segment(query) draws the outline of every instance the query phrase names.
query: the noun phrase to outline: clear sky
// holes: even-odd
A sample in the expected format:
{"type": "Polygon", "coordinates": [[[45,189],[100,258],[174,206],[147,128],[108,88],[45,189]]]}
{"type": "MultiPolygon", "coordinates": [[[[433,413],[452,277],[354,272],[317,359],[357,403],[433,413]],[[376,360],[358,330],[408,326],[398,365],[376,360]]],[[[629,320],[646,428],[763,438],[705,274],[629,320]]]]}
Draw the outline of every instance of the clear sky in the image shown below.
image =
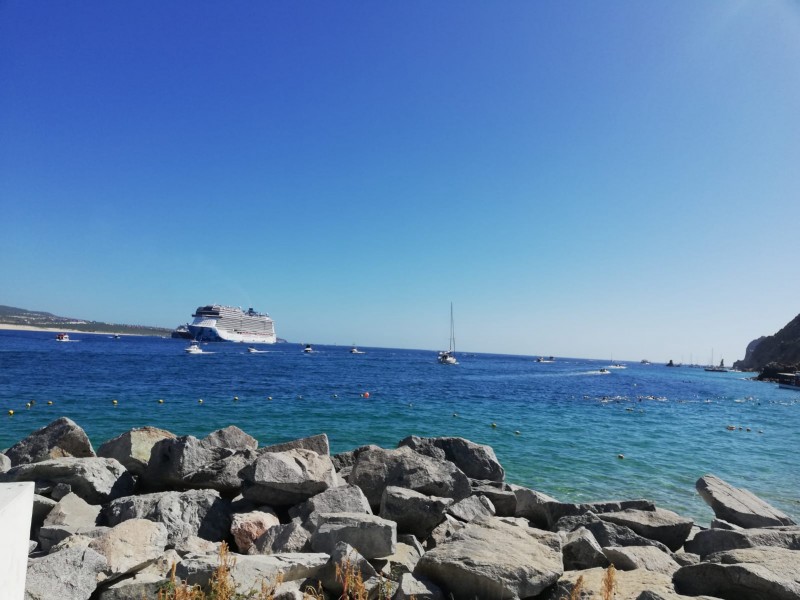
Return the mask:
{"type": "Polygon", "coordinates": [[[103,321],[169,326],[186,322],[197,305],[215,302],[270,312],[280,336],[291,341],[437,349],[448,346],[450,301],[454,302],[457,348],[465,351],[678,361],[741,358],[750,339],[775,332],[800,312],[800,3],[793,1],[596,1],[210,2],[35,2],[0,0],[0,303],[103,321]]]}

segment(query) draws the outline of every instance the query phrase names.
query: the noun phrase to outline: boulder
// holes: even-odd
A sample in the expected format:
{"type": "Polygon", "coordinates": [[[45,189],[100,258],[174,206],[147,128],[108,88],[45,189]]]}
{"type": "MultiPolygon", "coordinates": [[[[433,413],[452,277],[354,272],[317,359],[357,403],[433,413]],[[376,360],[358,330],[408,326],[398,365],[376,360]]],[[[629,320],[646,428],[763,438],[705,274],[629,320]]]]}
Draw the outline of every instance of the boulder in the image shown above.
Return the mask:
{"type": "Polygon", "coordinates": [[[779,548],[750,548],[723,552],[714,555],[706,562],[683,567],[676,572],[673,579],[675,588],[678,592],[694,596],[704,594],[729,600],[797,600],[800,596],[800,552],[779,548]]]}
{"type": "Polygon", "coordinates": [[[267,530],[255,540],[248,550],[248,554],[274,554],[306,552],[311,550],[311,532],[305,528],[299,519],[294,519],[290,523],[278,525],[267,530]]]}
{"type": "Polygon", "coordinates": [[[240,450],[221,447],[200,440],[192,436],[183,436],[178,438],[162,439],[153,445],[149,461],[140,481],[144,488],[154,490],[215,489],[227,496],[234,496],[241,491],[242,481],[239,472],[254,461],[258,456],[256,451],[251,449],[240,450]]]}
{"type": "Polygon", "coordinates": [[[352,485],[346,485],[330,488],[310,498],[301,504],[293,507],[289,510],[289,515],[293,518],[299,518],[305,522],[313,513],[329,513],[344,512],[372,514],[372,510],[365,496],[359,487],[352,485]]]}
{"type": "Polygon", "coordinates": [[[710,506],[718,518],[738,526],[746,528],[756,528],[796,524],[791,518],[762,500],[747,490],[733,487],[724,481],[713,475],[707,475],[696,481],[696,488],[705,502],[710,506]]]}
{"type": "Polygon", "coordinates": [[[217,430],[204,437],[201,443],[208,448],[213,447],[244,451],[245,450],[256,450],[258,446],[258,441],[253,437],[246,433],[238,427],[232,425],[225,428],[217,430]]]}
{"type": "Polygon", "coordinates": [[[506,524],[496,519],[487,519],[483,521],[468,524],[461,530],[453,534],[450,540],[428,551],[420,560],[414,572],[415,577],[423,576],[428,578],[458,599],[489,598],[524,598],[536,596],[558,580],[563,571],[559,540],[556,535],[506,524]]]}
{"type": "Polygon", "coordinates": [[[158,598],[159,591],[169,582],[171,573],[172,565],[181,561],[180,555],[173,550],[167,550],[164,554],[131,577],[116,582],[101,589],[98,595],[98,600],[141,600],[145,598],[158,598]]]}
{"type": "Polygon", "coordinates": [[[471,522],[479,518],[490,517],[495,515],[495,511],[494,507],[489,499],[483,496],[470,496],[451,505],[446,509],[447,513],[457,519],[464,522],[471,522]]]}
{"type": "Polygon", "coordinates": [[[108,565],[106,571],[112,576],[121,576],[139,571],[159,557],[163,555],[167,541],[167,530],[163,524],[141,519],[132,519],[117,525],[101,536],[91,541],[89,547],[105,557],[108,565]]]}
{"type": "Polygon", "coordinates": [[[122,496],[132,493],[134,484],[133,476],[115,459],[101,458],[61,458],[21,464],[0,475],[0,482],[34,481],[40,484],[45,482],[49,485],[60,483],[70,484],[73,492],[91,504],[101,504],[122,496]]]}
{"type": "Polygon", "coordinates": [[[406,446],[420,453],[439,460],[445,459],[453,463],[467,476],[474,479],[493,481],[503,481],[505,473],[495,455],[494,451],[490,446],[477,444],[460,437],[448,437],[426,438],[415,436],[410,436],[399,442],[398,447],[406,446]]]}
{"type": "Polygon", "coordinates": [[[602,513],[598,515],[600,519],[626,526],[642,537],[661,542],[672,551],[676,551],[681,548],[691,532],[693,521],[682,517],[671,511],[657,508],[652,511],[646,511],[635,509],[629,509],[617,512],[602,513]]]}
{"type": "Polygon", "coordinates": [[[312,549],[316,552],[332,553],[338,543],[345,542],[356,549],[367,559],[377,558],[389,556],[395,552],[396,538],[396,526],[394,522],[372,515],[360,513],[320,513],[316,530],[312,532],[311,543],[312,549]]]}
{"type": "Polygon", "coordinates": [[[268,512],[262,511],[253,511],[246,513],[237,513],[232,516],[231,533],[234,538],[236,546],[239,552],[246,554],[257,538],[263,535],[268,529],[280,525],[280,521],[277,515],[272,511],[268,512]]]}
{"type": "Polygon", "coordinates": [[[44,521],[57,502],[47,497],[36,494],[34,494],[32,512],[32,518],[30,534],[31,539],[37,539],[38,537],[39,528],[43,525],[44,521]]]}
{"type": "MultiPolygon", "coordinates": [[[[275,584],[279,576],[283,582],[316,578],[321,569],[328,563],[329,555],[321,553],[306,553],[302,554],[286,553],[274,555],[235,555],[235,564],[230,572],[237,593],[244,594],[260,590],[263,582],[269,585],[275,584]]],[[[217,556],[187,556],[177,565],[176,576],[192,585],[205,587],[209,584],[212,574],[217,568],[219,560],[217,556]]]]}
{"type": "MultiPolygon", "coordinates": [[[[640,569],[629,571],[616,571],[614,576],[615,586],[613,596],[613,600],[690,600],[687,596],[680,595],[674,591],[671,577],[662,573],[640,569]]],[[[603,598],[603,581],[607,573],[606,569],[598,568],[587,570],[566,572],[556,586],[537,600],[561,600],[565,598],[569,598],[579,577],[583,578],[583,593],[579,598],[603,598]]],[[[711,598],[702,597],[702,600],[716,600],[711,598]]],[[[692,600],[701,600],[701,598],[693,598],[692,600]]]]}
{"type": "Polygon", "coordinates": [[[98,524],[98,517],[102,506],[89,504],[76,494],[70,493],[56,503],[49,512],[43,523],[45,525],[67,525],[77,527],[92,527],[98,524]]]}
{"type": "Polygon", "coordinates": [[[379,508],[384,489],[389,486],[407,488],[426,495],[451,498],[458,500],[468,497],[471,493],[469,479],[451,462],[432,458],[418,453],[407,447],[403,447],[395,450],[373,449],[364,450],[357,454],[348,482],[361,488],[374,511],[379,508]]]}
{"type": "Polygon", "coordinates": [[[422,540],[426,539],[431,533],[445,518],[445,510],[453,503],[453,499],[429,496],[404,488],[389,486],[384,489],[379,513],[382,518],[393,521],[397,524],[398,532],[411,534],[422,540]]]}
{"type": "Polygon", "coordinates": [[[83,547],[87,547],[90,540],[101,536],[108,532],[110,528],[103,526],[94,526],[78,527],[66,525],[45,525],[40,528],[38,538],[40,551],[52,553],[64,548],[76,545],[83,547]]]}
{"type": "Polygon", "coordinates": [[[0,453],[0,473],[3,473],[9,470],[12,466],[11,459],[3,453],[0,453]]]}
{"type": "Polygon", "coordinates": [[[225,540],[229,534],[231,522],[230,504],[215,490],[191,490],[183,492],[164,492],[125,497],[114,501],[104,508],[103,515],[109,525],[113,526],[129,519],[146,519],[164,524],[168,533],[168,544],[173,547],[190,536],[197,536],[212,542],[225,540]]]}
{"type": "Polygon", "coordinates": [[[75,422],[66,417],[62,417],[31,434],[4,452],[14,466],[33,463],[53,459],[68,457],[83,458],[94,457],[95,453],[87,435],[75,422]]]}
{"type": "Polygon", "coordinates": [[[606,568],[609,563],[601,547],[590,531],[584,527],[581,527],[571,532],[564,534],[565,538],[563,543],[562,552],[563,562],[565,570],[577,570],[590,569],[596,567],[606,568]]]}
{"type": "Polygon", "coordinates": [[[593,513],[588,513],[580,516],[563,517],[557,524],[557,530],[565,532],[574,531],[580,527],[584,527],[591,532],[601,547],[627,546],[654,546],[669,554],[669,549],[662,543],[639,535],[626,526],[603,520],[593,513]]]}
{"type": "Polygon", "coordinates": [[[107,565],[105,558],[95,551],[89,548],[73,547],[38,558],[29,559],[26,578],[25,600],[88,600],[96,590],[98,579],[107,565]]]}
{"type": "Polygon", "coordinates": [[[445,600],[445,596],[441,589],[431,581],[422,576],[416,577],[410,573],[403,573],[400,578],[399,587],[394,597],[394,600],[445,600]]]}
{"type": "Polygon", "coordinates": [[[241,472],[244,484],[242,493],[246,499],[272,506],[290,506],[303,502],[337,484],[338,479],[329,456],[304,449],[296,449],[280,452],[263,452],[257,460],[241,472]]]}
{"type": "Polygon", "coordinates": [[[218,556],[223,542],[212,542],[203,538],[193,535],[178,539],[175,545],[175,550],[180,556],[197,555],[209,555],[218,556]]]}
{"type": "Polygon", "coordinates": [[[327,592],[340,596],[344,590],[343,579],[358,577],[364,582],[377,575],[375,568],[354,548],[345,542],[338,542],[330,554],[330,559],[328,563],[317,575],[319,581],[327,592]]]}
{"type": "Polygon", "coordinates": [[[325,433],[316,435],[287,442],[283,443],[275,444],[260,449],[259,453],[272,452],[284,452],[290,450],[299,449],[310,450],[318,454],[330,456],[329,440],[325,433]]]}
{"type": "Polygon", "coordinates": [[[541,492],[534,490],[514,485],[509,486],[515,497],[515,511],[513,516],[528,519],[533,526],[543,529],[548,529],[548,515],[545,509],[546,503],[557,503],[557,500],[541,492]]]}
{"type": "Polygon", "coordinates": [[[153,445],[162,439],[174,439],[176,436],[168,431],[154,427],[147,426],[132,429],[106,442],[100,446],[97,452],[98,456],[106,458],[113,458],[119,461],[127,470],[136,475],[142,475],[145,471],[150,458],[153,445]]]}
{"type": "Polygon", "coordinates": [[[50,496],[54,501],[59,501],[66,496],[72,492],[72,486],[68,484],[64,483],[58,483],[53,486],[50,492],[50,496]]]}
{"type": "Polygon", "coordinates": [[[611,547],[603,549],[604,555],[615,568],[622,571],[628,571],[636,569],[643,569],[660,573],[671,576],[681,567],[671,556],[652,546],[631,546],[629,547],[611,547]]]}
{"type": "Polygon", "coordinates": [[[415,570],[416,565],[424,552],[418,544],[412,545],[398,541],[395,548],[395,552],[391,555],[380,559],[373,559],[372,563],[382,576],[396,581],[401,573],[411,573],[415,570]]]}
{"type": "Polygon", "coordinates": [[[465,528],[466,524],[446,514],[444,521],[435,527],[431,533],[425,541],[426,547],[429,549],[449,542],[455,533],[465,528]]]}
{"type": "Polygon", "coordinates": [[[516,496],[510,485],[498,482],[492,482],[472,480],[471,483],[472,491],[472,495],[480,495],[484,496],[490,500],[495,508],[495,512],[496,516],[505,517],[512,517],[516,516],[516,507],[517,505],[516,496]]]}
{"type": "Polygon", "coordinates": [[[632,500],[614,501],[590,503],[565,503],[554,501],[547,501],[542,504],[541,509],[545,517],[547,529],[554,530],[559,519],[584,515],[590,513],[597,514],[617,512],[628,510],[655,511],[655,506],[652,501],[642,499],[632,500]]]}
{"type": "Polygon", "coordinates": [[[763,546],[782,548],[793,550],[800,550],[800,527],[773,529],[745,529],[737,530],[711,529],[698,532],[691,540],[687,541],[684,547],[686,551],[704,557],[717,552],[763,546]]]}

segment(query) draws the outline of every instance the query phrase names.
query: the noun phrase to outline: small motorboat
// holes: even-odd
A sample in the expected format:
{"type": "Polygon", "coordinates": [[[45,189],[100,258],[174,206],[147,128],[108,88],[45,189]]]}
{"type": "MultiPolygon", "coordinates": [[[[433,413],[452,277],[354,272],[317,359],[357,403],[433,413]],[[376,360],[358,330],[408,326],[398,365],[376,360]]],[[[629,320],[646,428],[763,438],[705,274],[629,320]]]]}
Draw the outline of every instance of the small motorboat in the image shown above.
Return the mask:
{"type": "Polygon", "coordinates": [[[608,374],[611,372],[606,368],[600,368],[598,372],[598,373],[603,374],[608,374]]]}
{"type": "Polygon", "coordinates": [[[303,348],[303,352],[309,354],[315,352],[310,344],[305,344],[305,347],[303,348]]]}
{"type": "Polygon", "coordinates": [[[65,333],[60,333],[55,337],[56,341],[63,342],[69,342],[70,340],[69,335],[65,333]]]}
{"type": "Polygon", "coordinates": [[[185,352],[191,354],[200,354],[205,352],[200,347],[197,341],[192,341],[189,346],[185,349],[185,352]]]}
{"type": "Polygon", "coordinates": [[[364,354],[366,353],[360,350],[359,350],[355,344],[353,344],[353,345],[349,351],[352,354],[364,354]]]}
{"type": "Polygon", "coordinates": [[[549,358],[541,357],[537,358],[536,361],[538,363],[551,363],[555,362],[555,360],[553,356],[547,357],[549,358]]]}

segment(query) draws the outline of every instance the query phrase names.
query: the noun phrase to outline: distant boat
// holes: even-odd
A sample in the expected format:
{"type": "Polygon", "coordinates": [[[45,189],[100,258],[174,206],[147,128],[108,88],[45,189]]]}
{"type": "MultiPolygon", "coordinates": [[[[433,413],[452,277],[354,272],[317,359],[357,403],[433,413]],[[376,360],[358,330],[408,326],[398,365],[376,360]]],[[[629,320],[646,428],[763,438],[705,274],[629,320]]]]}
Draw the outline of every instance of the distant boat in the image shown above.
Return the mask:
{"type": "Polygon", "coordinates": [[[643,365],[651,365],[651,363],[650,361],[646,359],[643,359],[639,362],[643,365]]]}
{"type": "Polygon", "coordinates": [[[718,366],[714,366],[713,349],[712,350],[712,355],[711,362],[709,366],[704,368],[705,371],[712,372],[728,372],[728,369],[724,365],[724,360],[723,358],[718,366]]]}
{"type": "Polygon", "coordinates": [[[181,325],[172,331],[170,337],[176,339],[192,339],[193,337],[191,333],[188,328],[188,324],[184,324],[186,325],[181,325]]]}
{"type": "Polygon", "coordinates": [[[303,352],[308,354],[309,353],[313,353],[314,351],[311,345],[309,344],[305,344],[305,347],[303,348],[303,352]]]}
{"type": "Polygon", "coordinates": [[[607,367],[610,369],[626,369],[627,367],[619,362],[615,363],[614,363],[613,359],[613,355],[612,353],[611,360],[611,364],[607,367]]]}
{"type": "Polygon", "coordinates": [[[109,337],[112,339],[121,339],[121,336],[119,334],[115,334],[109,337]]]}
{"type": "Polygon", "coordinates": [[[453,365],[457,365],[458,363],[455,356],[455,342],[454,331],[453,308],[451,301],[450,314],[450,331],[449,350],[439,352],[437,359],[440,364],[453,365]]]}
{"type": "Polygon", "coordinates": [[[60,333],[55,337],[56,341],[63,342],[69,342],[70,340],[69,335],[65,333],[60,333]]]}
{"type": "Polygon", "coordinates": [[[200,354],[205,352],[199,346],[197,341],[192,341],[189,346],[185,349],[185,352],[189,354],[200,354]]]}
{"type": "Polygon", "coordinates": [[[800,372],[793,373],[778,373],[779,380],[778,382],[779,388],[787,389],[791,389],[795,390],[800,391],[800,372]]]}
{"type": "Polygon", "coordinates": [[[601,374],[609,374],[610,372],[608,369],[604,368],[600,368],[598,372],[601,374]]]}
{"type": "Polygon", "coordinates": [[[358,349],[355,343],[354,343],[349,351],[352,354],[364,354],[366,353],[358,349]]]}
{"type": "Polygon", "coordinates": [[[551,363],[555,362],[555,360],[553,356],[551,356],[547,358],[542,357],[538,357],[536,360],[537,363],[551,363]]]}

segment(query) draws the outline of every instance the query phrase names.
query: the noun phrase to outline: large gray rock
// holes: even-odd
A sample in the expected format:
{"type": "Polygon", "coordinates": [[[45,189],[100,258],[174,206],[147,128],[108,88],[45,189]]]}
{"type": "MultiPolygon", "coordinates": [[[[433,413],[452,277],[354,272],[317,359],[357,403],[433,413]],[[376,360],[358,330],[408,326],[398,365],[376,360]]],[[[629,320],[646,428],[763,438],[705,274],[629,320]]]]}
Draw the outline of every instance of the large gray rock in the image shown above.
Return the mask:
{"type": "Polygon", "coordinates": [[[35,481],[39,485],[45,483],[49,485],[60,483],[69,484],[73,492],[91,504],[101,504],[133,492],[134,482],[132,475],[115,459],[101,458],[60,458],[32,463],[21,464],[0,475],[0,482],[35,481]]]}
{"type": "Polygon", "coordinates": [[[181,562],[181,556],[173,550],[167,550],[164,554],[129,578],[123,579],[110,585],[104,585],[98,595],[98,600],[137,600],[158,598],[159,591],[169,582],[171,573],[172,565],[181,562]]]}
{"type": "Polygon", "coordinates": [[[639,535],[627,526],[602,520],[592,512],[587,514],[562,518],[557,524],[558,531],[568,532],[583,527],[590,531],[597,541],[602,547],[623,546],[654,546],[667,553],[669,549],[662,543],[639,535]]]}
{"type": "Polygon", "coordinates": [[[422,576],[416,577],[410,573],[402,573],[399,583],[399,588],[393,600],[445,600],[445,596],[440,587],[422,576]]]}
{"type": "Polygon", "coordinates": [[[602,550],[610,563],[614,565],[616,569],[627,571],[641,568],[647,570],[662,573],[671,576],[681,567],[671,556],[652,546],[632,546],[628,547],[610,547],[602,550]]]}
{"type": "Polygon", "coordinates": [[[676,590],[684,594],[693,595],[706,594],[728,600],[797,600],[800,596],[800,552],[779,548],[751,548],[729,551],[713,555],[709,562],[683,567],[676,572],[673,579],[676,590]]]}
{"type": "Polygon", "coordinates": [[[360,452],[356,457],[348,481],[361,488],[374,510],[379,508],[384,489],[389,486],[407,488],[426,495],[451,498],[458,500],[468,497],[471,493],[469,478],[451,462],[432,458],[418,453],[406,446],[395,450],[367,449],[360,452]]]}
{"type": "Polygon", "coordinates": [[[261,454],[256,461],[240,472],[244,480],[243,494],[246,499],[272,506],[289,506],[301,503],[337,484],[338,480],[330,457],[306,449],[295,449],[282,452],[266,452],[261,454]]]}
{"type": "Polygon", "coordinates": [[[46,518],[57,503],[58,502],[46,497],[34,493],[32,512],[32,518],[30,534],[30,538],[35,540],[38,536],[39,529],[43,524],[46,518]]]}
{"type": "Polygon", "coordinates": [[[459,437],[446,437],[426,438],[415,436],[409,436],[401,441],[398,446],[408,446],[417,452],[440,460],[445,459],[455,464],[464,474],[473,479],[493,481],[504,481],[504,470],[497,459],[493,450],[490,446],[478,444],[459,437]]]}
{"type": "Polygon", "coordinates": [[[115,526],[106,533],[90,542],[89,547],[105,557],[108,564],[107,573],[114,577],[137,572],[158,558],[163,555],[168,538],[166,528],[163,524],[141,519],[131,519],[115,526]]]}
{"type": "Polygon", "coordinates": [[[761,529],[745,529],[737,530],[711,529],[698,532],[694,537],[685,543],[685,550],[703,557],[717,552],[763,546],[782,548],[793,550],[800,550],[800,526],[774,529],[767,528],[761,529]]]}
{"type": "Polygon", "coordinates": [[[416,565],[425,551],[417,544],[408,544],[398,541],[393,554],[380,559],[373,559],[372,563],[382,576],[396,580],[401,573],[413,573],[416,565]]]}
{"type": "Polygon", "coordinates": [[[225,428],[217,430],[209,434],[202,440],[202,444],[207,447],[212,447],[225,448],[235,450],[255,450],[258,446],[258,441],[253,437],[246,433],[238,427],[232,425],[225,428]]]}
{"type": "Polygon", "coordinates": [[[57,502],[52,508],[43,523],[45,525],[68,525],[78,527],[92,527],[98,524],[97,522],[102,506],[90,504],[74,493],[70,493],[57,502]]]}
{"type": "Polygon", "coordinates": [[[132,429],[102,444],[97,451],[98,456],[106,458],[113,458],[117,460],[134,475],[142,475],[145,471],[150,458],[153,445],[157,442],[164,439],[175,439],[175,435],[168,431],[154,427],[147,426],[132,429]]]}
{"type": "Polygon", "coordinates": [[[280,520],[274,511],[267,512],[262,510],[243,513],[237,513],[233,515],[232,520],[231,531],[238,551],[242,553],[247,553],[257,538],[261,536],[269,529],[280,525],[280,520]]]}
{"type": "Polygon", "coordinates": [[[214,445],[223,438],[215,438],[209,442],[190,436],[183,436],[177,438],[160,440],[153,445],[149,462],[139,481],[146,489],[157,490],[215,489],[228,496],[234,496],[240,492],[242,485],[242,480],[239,472],[254,461],[258,455],[256,451],[248,448],[241,450],[227,448],[214,445]]]}
{"type": "Polygon", "coordinates": [[[543,529],[549,529],[548,518],[548,514],[545,507],[548,503],[558,503],[556,499],[541,492],[515,485],[510,486],[515,496],[515,512],[513,516],[527,519],[536,527],[543,529]]]}
{"type": "Polygon", "coordinates": [[[295,519],[289,523],[278,525],[267,530],[255,540],[248,550],[248,554],[274,554],[308,552],[311,547],[311,532],[305,528],[299,519],[295,519]]]}
{"type": "Polygon", "coordinates": [[[745,489],[735,488],[714,475],[707,475],[696,481],[696,488],[705,502],[710,506],[718,518],[738,526],[746,528],[756,528],[796,524],[792,519],[745,489]]]}
{"type": "Polygon", "coordinates": [[[450,541],[455,533],[465,528],[466,524],[446,514],[444,521],[435,527],[427,539],[424,540],[428,549],[441,545],[450,541]]]}
{"type": "Polygon", "coordinates": [[[219,492],[212,490],[191,490],[183,492],[164,492],[125,497],[114,501],[104,508],[103,514],[109,525],[113,526],[130,519],[146,519],[164,524],[168,533],[168,544],[173,546],[191,536],[197,536],[212,542],[223,541],[228,537],[231,523],[230,503],[220,497],[219,492]]]}
{"type": "Polygon", "coordinates": [[[543,502],[541,509],[544,514],[548,529],[554,530],[558,521],[563,518],[585,515],[589,513],[597,514],[617,512],[628,510],[655,511],[655,506],[652,501],[641,499],[631,500],[615,501],[588,503],[566,503],[554,501],[543,502]]]}
{"type": "Polygon", "coordinates": [[[562,549],[564,570],[577,570],[590,569],[596,567],[606,568],[609,563],[601,547],[590,531],[584,527],[581,527],[571,532],[564,534],[565,538],[562,549]]]}
{"type": "Polygon", "coordinates": [[[681,548],[691,532],[693,521],[680,516],[672,511],[657,508],[652,511],[646,511],[634,509],[629,509],[618,512],[601,513],[597,516],[603,520],[626,526],[642,537],[661,542],[674,552],[681,548]]]}
{"type": "Polygon", "coordinates": [[[397,537],[396,524],[391,521],[372,515],[360,513],[321,513],[318,518],[316,531],[312,532],[311,543],[312,549],[316,552],[332,553],[338,543],[345,542],[356,549],[360,554],[368,559],[384,557],[394,554],[397,537]]]}
{"type": "Polygon", "coordinates": [[[321,455],[330,455],[329,441],[327,435],[325,433],[286,442],[267,446],[259,450],[260,453],[269,452],[284,452],[289,450],[300,449],[310,450],[321,455]]]}
{"type": "Polygon", "coordinates": [[[328,563],[318,574],[318,580],[327,592],[340,596],[344,590],[344,586],[342,582],[342,572],[345,577],[354,576],[360,577],[363,582],[377,575],[375,568],[354,548],[345,542],[338,542],[330,554],[330,559],[328,563]]]}
{"type": "Polygon", "coordinates": [[[559,540],[557,535],[507,524],[497,519],[487,519],[482,522],[470,523],[453,535],[449,541],[430,550],[422,557],[417,565],[414,575],[427,577],[457,599],[490,598],[526,598],[536,596],[559,579],[563,571],[559,540]]]}
{"type": "Polygon", "coordinates": [[[94,550],[88,548],[74,547],[39,558],[29,559],[26,578],[25,600],[88,600],[95,591],[98,581],[107,565],[105,558],[94,550]]]}
{"type": "Polygon", "coordinates": [[[10,460],[13,466],[66,457],[86,458],[96,456],[86,433],[73,421],[66,417],[62,417],[31,434],[4,452],[10,460]]]}
{"type": "Polygon", "coordinates": [[[512,488],[509,484],[498,482],[488,482],[472,480],[471,483],[473,495],[481,495],[487,497],[492,503],[495,508],[495,515],[501,517],[515,517],[517,506],[516,496],[512,488]]]}
{"type": "Polygon", "coordinates": [[[12,466],[11,459],[3,453],[0,453],[0,473],[3,473],[9,470],[12,466]]]}
{"type": "MultiPolygon", "coordinates": [[[[640,569],[629,571],[616,571],[614,580],[616,584],[613,596],[614,600],[691,600],[687,596],[680,595],[674,591],[671,577],[662,573],[640,569]]],[[[565,598],[569,598],[579,577],[583,577],[582,588],[584,592],[580,598],[603,598],[603,581],[607,573],[606,569],[595,568],[588,570],[566,572],[556,585],[538,600],[561,600],[565,598]]],[[[704,596],[693,600],[716,600],[704,596]]]]}
{"type": "Polygon", "coordinates": [[[39,531],[38,537],[39,549],[44,552],[56,552],[65,547],[69,547],[76,544],[81,545],[81,540],[86,540],[86,543],[82,546],[87,547],[90,540],[104,535],[110,528],[103,526],[93,526],[79,527],[67,525],[43,525],[39,531]]]}
{"type": "Polygon", "coordinates": [[[495,515],[495,511],[494,507],[489,499],[483,496],[470,496],[451,505],[446,509],[448,514],[461,521],[466,522],[471,522],[481,518],[490,517],[495,515]]]}
{"type": "MultiPolygon", "coordinates": [[[[269,585],[274,584],[280,576],[283,581],[303,580],[316,577],[322,568],[328,563],[329,555],[324,553],[308,553],[298,554],[287,553],[272,555],[236,555],[235,566],[229,571],[237,593],[244,594],[260,590],[263,581],[269,585]]],[[[177,565],[176,576],[190,585],[208,586],[212,574],[217,568],[219,560],[217,556],[187,556],[177,565]]]]}
{"type": "Polygon", "coordinates": [[[350,485],[345,485],[330,488],[312,497],[305,502],[290,509],[288,514],[293,518],[299,518],[305,522],[313,513],[332,513],[343,512],[373,514],[366,497],[358,486],[350,485]]]}
{"type": "Polygon", "coordinates": [[[425,495],[408,489],[391,486],[387,486],[383,494],[379,513],[382,518],[393,521],[397,524],[398,532],[412,534],[421,540],[426,539],[431,533],[445,518],[445,511],[454,501],[450,498],[443,498],[425,495]]]}

